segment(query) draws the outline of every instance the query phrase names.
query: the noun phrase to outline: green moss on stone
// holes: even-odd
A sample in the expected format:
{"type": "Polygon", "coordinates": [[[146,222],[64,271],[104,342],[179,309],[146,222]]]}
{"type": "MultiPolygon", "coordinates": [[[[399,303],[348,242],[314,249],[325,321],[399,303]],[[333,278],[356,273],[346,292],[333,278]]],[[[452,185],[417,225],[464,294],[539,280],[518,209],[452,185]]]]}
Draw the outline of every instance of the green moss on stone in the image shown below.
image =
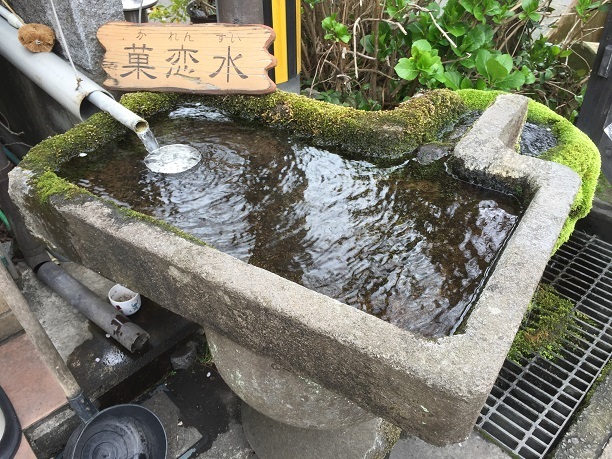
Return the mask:
{"type": "Polygon", "coordinates": [[[187,100],[190,96],[174,93],[161,93],[139,92],[124,94],[120,100],[121,104],[130,110],[144,118],[152,116],[158,113],[170,110],[180,104],[182,100],[187,100]]]}
{"type": "Polygon", "coordinates": [[[302,96],[280,91],[262,96],[231,95],[222,97],[202,96],[196,100],[219,109],[230,115],[249,121],[259,122],[275,128],[280,128],[309,139],[316,145],[331,148],[339,148],[350,155],[383,164],[398,162],[405,158],[421,144],[435,140],[442,128],[459,117],[466,110],[461,99],[456,93],[446,90],[438,90],[429,92],[403,103],[396,110],[368,112],[318,101],[302,96]]]}
{"type": "Polygon", "coordinates": [[[93,151],[108,142],[125,134],[129,130],[105,113],[97,113],[84,122],[63,134],[56,135],[43,141],[32,148],[19,165],[38,173],[58,169],[61,164],[82,153],[87,153],[93,151]]]}
{"type": "Polygon", "coordinates": [[[463,90],[458,90],[457,93],[462,99],[466,107],[470,110],[474,110],[483,111],[492,104],[499,95],[507,93],[500,91],[484,91],[468,89],[463,90]]]}
{"type": "Polygon", "coordinates": [[[207,246],[205,242],[189,234],[166,222],[127,208],[119,206],[110,200],[102,199],[100,200],[104,201],[110,206],[114,208],[116,212],[130,220],[131,219],[141,221],[155,226],[198,245],[207,246]]]}
{"type": "Polygon", "coordinates": [[[508,359],[518,362],[523,358],[528,358],[537,354],[548,359],[554,359],[569,340],[576,326],[578,319],[585,319],[584,314],[576,311],[572,302],[559,296],[550,285],[541,284],[536,291],[524,317],[520,329],[515,338],[508,355],[508,359]]]}
{"type": "Polygon", "coordinates": [[[80,194],[85,195],[94,196],[84,189],[65,180],[58,177],[54,172],[48,171],[34,177],[32,181],[36,191],[38,198],[42,204],[46,204],[52,196],[58,195],[68,199],[80,194]]]}
{"type": "MultiPolygon", "coordinates": [[[[544,153],[541,158],[559,163],[568,166],[580,176],[582,184],[573,204],[568,218],[565,223],[558,240],[555,249],[568,240],[575,227],[577,220],[584,217],[590,212],[601,167],[601,158],[598,150],[589,137],[573,125],[566,119],[555,113],[543,104],[530,100],[528,107],[527,121],[543,126],[549,127],[558,140],[558,145],[544,153]]],[[[473,110],[483,110],[493,103],[497,96],[504,93],[500,91],[461,90],[457,92],[462,98],[466,106],[473,110]]]]}
{"type": "MultiPolygon", "coordinates": [[[[381,163],[399,162],[421,144],[434,140],[442,128],[465,111],[461,98],[455,93],[447,90],[430,92],[405,102],[392,111],[366,112],[313,100],[305,97],[280,91],[261,96],[230,95],[222,96],[137,92],[124,95],[120,102],[133,112],[146,119],[162,112],[166,112],[188,102],[199,102],[219,109],[232,116],[246,120],[260,122],[273,127],[286,129],[298,135],[311,139],[320,146],[341,148],[357,157],[364,158],[381,163]]],[[[97,113],[67,132],[45,140],[31,149],[22,162],[22,166],[39,173],[58,169],[61,164],[83,153],[88,153],[111,141],[129,134],[130,130],[105,113],[97,113]]]]}

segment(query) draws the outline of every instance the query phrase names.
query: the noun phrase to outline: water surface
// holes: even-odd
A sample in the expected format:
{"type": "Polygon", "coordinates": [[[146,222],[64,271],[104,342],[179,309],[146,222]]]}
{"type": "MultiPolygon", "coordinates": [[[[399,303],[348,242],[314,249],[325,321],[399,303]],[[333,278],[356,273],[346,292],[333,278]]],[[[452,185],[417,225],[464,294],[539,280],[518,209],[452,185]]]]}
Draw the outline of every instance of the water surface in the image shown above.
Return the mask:
{"type": "Polygon", "coordinates": [[[147,153],[136,138],[68,163],[61,175],[103,197],[170,223],[195,236],[224,252],[389,321],[403,328],[430,336],[442,336],[454,331],[484,282],[487,272],[518,219],[520,209],[514,198],[454,179],[444,171],[444,164],[438,161],[425,168],[412,161],[390,168],[380,168],[364,161],[354,161],[259,127],[236,124],[216,112],[200,107],[184,107],[151,128],[161,145],[185,143],[199,149],[203,159],[197,167],[183,174],[163,175],[148,171],[141,161],[147,153]]]}

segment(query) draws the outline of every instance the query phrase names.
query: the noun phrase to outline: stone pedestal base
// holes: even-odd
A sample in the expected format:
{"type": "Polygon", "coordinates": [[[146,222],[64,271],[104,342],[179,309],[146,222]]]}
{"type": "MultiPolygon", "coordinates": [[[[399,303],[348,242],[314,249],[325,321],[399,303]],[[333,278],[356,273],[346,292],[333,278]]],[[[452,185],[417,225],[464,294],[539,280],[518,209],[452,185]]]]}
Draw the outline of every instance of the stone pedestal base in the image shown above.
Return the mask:
{"type": "Polygon", "coordinates": [[[281,423],[265,416],[243,402],[242,407],[242,424],[245,435],[252,448],[260,459],[286,459],[290,458],[311,459],[383,459],[399,438],[400,429],[393,425],[379,418],[374,419],[351,426],[332,430],[323,430],[300,428],[281,423]]]}

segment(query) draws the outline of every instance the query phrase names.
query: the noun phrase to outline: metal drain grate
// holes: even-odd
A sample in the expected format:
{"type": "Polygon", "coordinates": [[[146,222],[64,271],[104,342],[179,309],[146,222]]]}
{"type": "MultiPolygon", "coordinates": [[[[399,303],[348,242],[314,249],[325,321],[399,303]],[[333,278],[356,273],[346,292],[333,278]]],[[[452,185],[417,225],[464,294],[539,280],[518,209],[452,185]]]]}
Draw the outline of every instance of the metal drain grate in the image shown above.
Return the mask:
{"type": "Polygon", "coordinates": [[[574,302],[577,309],[589,317],[589,321],[580,321],[580,329],[563,351],[561,357],[554,361],[537,358],[522,361],[519,365],[507,359],[477,421],[477,428],[509,452],[526,459],[542,458],[549,452],[568,426],[568,422],[601,371],[608,361],[612,352],[612,245],[584,233],[575,231],[570,240],[561,247],[550,261],[541,280],[554,286],[558,293],[574,302]]]}

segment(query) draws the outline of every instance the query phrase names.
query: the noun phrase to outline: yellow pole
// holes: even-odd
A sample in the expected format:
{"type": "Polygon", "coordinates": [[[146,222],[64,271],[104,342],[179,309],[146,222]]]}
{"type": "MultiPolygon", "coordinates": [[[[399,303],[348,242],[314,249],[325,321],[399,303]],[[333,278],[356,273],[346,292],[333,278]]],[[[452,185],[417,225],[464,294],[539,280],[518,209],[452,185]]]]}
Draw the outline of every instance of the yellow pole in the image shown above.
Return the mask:
{"type": "Polygon", "coordinates": [[[272,0],[272,12],[273,28],[276,34],[276,38],[274,42],[274,54],[277,59],[277,65],[275,69],[275,79],[277,84],[287,82],[289,78],[288,73],[287,48],[287,38],[286,7],[285,0],[272,0]]]}

